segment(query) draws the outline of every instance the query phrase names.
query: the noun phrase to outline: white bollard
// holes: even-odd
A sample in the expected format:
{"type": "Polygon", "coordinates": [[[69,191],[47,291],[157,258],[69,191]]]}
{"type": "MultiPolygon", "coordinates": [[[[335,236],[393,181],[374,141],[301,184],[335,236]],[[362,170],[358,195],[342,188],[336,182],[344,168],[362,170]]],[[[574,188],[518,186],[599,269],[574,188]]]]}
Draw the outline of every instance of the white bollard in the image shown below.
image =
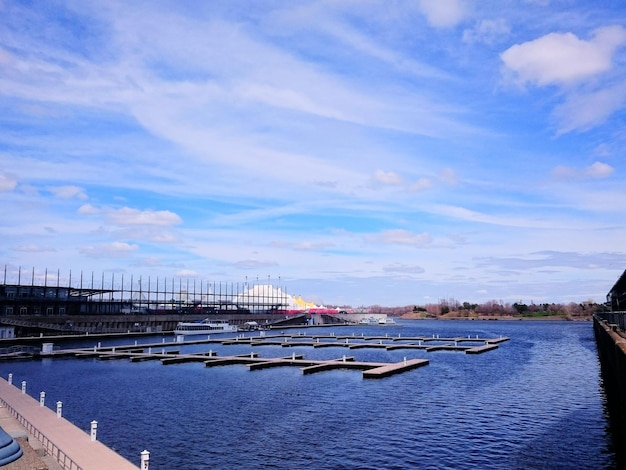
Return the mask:
{"type": "Polygon", "coordinates": [[[166,339],[165,341],[165,338],[162,338],[162,343],[165,343],[166,339]]]}
{"type": "Polygon", "coordinates": [[[161,354],[164,355],[165,354],[165,350],[163,347],[161,350],[161,354]]]}
{"type": "Polygon", "coordinates": [[[40,407],[44,407],[45,405],[45,391],[41,391],[40,394],[40,403],[39,401],[40,407]]]}
{"type": "Polygon", "coordinates": [[[90,433],[91,440],[92,442],[96,441],[97,435],[97,426],[98,424],[96,420],[93,420],[91,423],[91,435],[90,433]]]}
{"type": "Polygon", "coordinates": [[[293,352],[292,355],[292,360],[295,360],[295,352],[293,352]]]}
{"type": "Polygon", "coordinates": [[[342,361],[345,363],[346,361],[346,355],[343,355],[342,361]]]}
{"type": "Polygon", "coordinates": [[[149,468],[149,464],[150,452],[146,450],[145,450],[141,452],[141,470],[148,470],[149,468]]]}
{"type": "Polygon", "coordinates": [[[98,349],[101,348],[101,342],[98,342],[98,349]]]}
{"type": "Polygon", "coordinates": [[[254,353],[252,352],[251,351],[250,356],[251,359],[254,358],[254,353]]]}
{"type": "Polygon", "coordinates": [[[112,353],[115,353],[115,349],[116,349],[114,345],[112,348],[112,353]]]}
{"type": "Polygon", "coordinates": [[[408,358],[404,357],[404,365],[407,365],[407,359],[408,358]]]}
{"type": "Polygon", "coordinates": [[[148,354],[152,354],[152,349],[150,346],[148,349],[148,354]]]}
{"type": "Polygon", "coordinates": [[[10,373],[8,375],[8,383],[11,385],[13,381],[13,375],[14,374],[10,373]]]}
{"type": "Polygon", "coordinates": [[[61,418],[62,416],[62,403],[61,401],[57,401],[56,404],[56,412],[57,418],[61,418]]]}
{"type": "Polygon", "coordinates": [[[22,394],[26,394],[26,381],[22,381],[21,388],[22,394]]]}
{"type": "Polygon", "coordinates": [[[134,345],[137,346],[138,344],[137,340],[135,340],[134,345]]]}

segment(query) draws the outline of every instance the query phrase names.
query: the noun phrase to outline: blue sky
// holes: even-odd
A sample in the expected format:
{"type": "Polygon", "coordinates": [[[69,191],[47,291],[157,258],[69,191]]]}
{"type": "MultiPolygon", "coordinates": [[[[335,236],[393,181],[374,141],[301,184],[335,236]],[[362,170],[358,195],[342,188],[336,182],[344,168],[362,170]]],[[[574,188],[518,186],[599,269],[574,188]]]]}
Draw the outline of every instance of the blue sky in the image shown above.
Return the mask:
{"type": "Polygon", "coordinates": [[[621,1],[484,0],[280,1],[89,1],[37,2],[0,0],[0,261],[12,273],[19,265],[41,277],[45,271],[117,272],[218,281],[269,278],[292,293],[327,304],[388,305],[426,304],[448,297],[461,301],[544,302],[601,301],[626,266],[626,163],[626,5],[621,1]]]}

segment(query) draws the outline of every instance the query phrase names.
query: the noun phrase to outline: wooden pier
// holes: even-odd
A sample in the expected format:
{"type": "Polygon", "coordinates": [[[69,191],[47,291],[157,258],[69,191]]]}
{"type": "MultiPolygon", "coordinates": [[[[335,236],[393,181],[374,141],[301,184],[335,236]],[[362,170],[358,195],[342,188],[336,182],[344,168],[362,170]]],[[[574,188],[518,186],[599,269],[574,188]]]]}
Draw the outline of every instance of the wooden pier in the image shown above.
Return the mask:
{"type": "Polygon", "coordinates": [[[80,358],[96,358],[100,360],[124,359],[134,362],[157,360],[164,365],[168,365],[197,362],[212,367],[234,365],[245,365],[252,371],[278,367],[292,366],[299,367],[304,375],[336,369],[357,370],[362,371],[363,378],[381,378],[405,372],[429,364],[427,359],[411,359],[393,363],[368,362],[356,361],[354,357],[343,355],[340,359],[320,360],[307,359],[301,354],[273,358],[261,357],[255,352],[236,355],[220,356],[213,350],[195,353],[181,353],[181,347],[187,345],[203,345],[218,344],[225,347],[232,346],[249,346],[255,348],[265,346],[325,348],[338,347],[350,350],[369,348],[391,351],[403,349],[416,349],[428,352],[445,351],[460,351],[469,354],[478,354],[497,349],[499,343],[510,340],[506,337],[495,338],[463,337],[446,338],[428,337],[352,336],[284,334],[266,336],[263,332],[260,336],[241,336],[226,338],[217,338],[195,339],[183,342],[156,343],[137,345],[60,350],[50,352],[47,357],[59,357],[74,356],[80,358]]]}
{"type": "MultiPolygon", "coordinates": [[[[40,406],[39,402],[5,380],[0,380],[0,405],[6,407],[10,413],[31,436],[39,441],[48,454],[55,458],[62,468],[74,470],[135,470],[139,468],[97,440],[92,441],[91,436],[45,406],[40,406]]],[[[138,461],[140,456],[138,449],[138,461]]]]}

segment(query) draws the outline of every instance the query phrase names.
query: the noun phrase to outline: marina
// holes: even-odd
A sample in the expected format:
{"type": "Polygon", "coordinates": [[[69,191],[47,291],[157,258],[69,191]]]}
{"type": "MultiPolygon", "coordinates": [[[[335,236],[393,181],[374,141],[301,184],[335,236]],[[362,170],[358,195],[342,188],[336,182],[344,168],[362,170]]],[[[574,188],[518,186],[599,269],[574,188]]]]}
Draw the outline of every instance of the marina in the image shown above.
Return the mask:
{"type": "Polygon", "coordinates": [[[256,352],[225,356],[220,356],[213,350],[196,353],[181,353],[180,347],[186,345],[218,344],[222,346],[248,346],[253,347],[278,346],[282,348],[305,347],[317,348],[336,347],[351,349],[375,348],[391,351],[401,349],[421,349],[427,352],[443,351],[460,351],[470,354],[480,354],[497,348],[498,344],[509,340],[509,337],[489,338],[456,337],[450,338],[427,337],[377,336],[309,335],[303,333],[288,335],[284,334],[268,335],[262,332],[257,336],[238,336],[226,339],[206,338],[182,342],[179,335],[174,342],[149,343],[139,346],[138,344],[107,347],[96,346],[92,348],[48,350],[44,356],[50,358],[71,357],[84,358],[95,358],[103,360],[125,359],[132,362],[159,361],[164,365],[187,363],[202,363],[207,367],[234,365],[246,365],[251,371],[286,366],[299,367],[303,374],[309,374],[337,369],[362,371],[364,378],[382,378],[409,371],[428,364],[426,359],[406,359],[393,363],[362,361],[355,361],[355,357],[343,355],[339,358],[325,360],[307,359],[301,354],[276,358],[262,357],[256,352]]]}
{"type": "Polygon", "coordinates": [[[588,324],[569,322],[403,322],[402,328],[374,327],[307,328],[187,337],[180,343],[174,335],[99,337],[84,336],[57,341],[49,353],[38,360],[0,362],[0,378],[12,372],[14,385],[27,380],[30,395],[45,389],[49,403],[63,401],[63,416],[85,430],[93,419],[98,422],[98,440],[134,463],[145,448],[150,452],[150,469],[199,468],[231,468],[233,460],[242,468],[414,468],[416,460],[428,468],[453,468],[461,455],[476,455],[473,468],[537,468],[538,464],[557,465],[576,463],[576,468],[599,468],[608,455],[604,447],[606,430],[593,379],[595,359],[589,348],[588,324]],[[490,452],[489,437],[476,442],[476,431],[486,436],[498,435],[498,451],[490,452]],[[395,452],[384,452],[380,437],[392,444],[395,452]],[[221,445],[207,445],[207,436],[214,436],[221,445]],[[323,446],[312,445],[312,436],[323,438],[323,446]],[[554,429],[559,429],[558,441],[550,440],[554,429]],[[548,407],[530,397],[543,396],[548,407]],[[247,452],[237,451],[242,442],[247,442],[247,452]],[[577,416],[573,424],[567,420],[570,414],[577,416]]]}

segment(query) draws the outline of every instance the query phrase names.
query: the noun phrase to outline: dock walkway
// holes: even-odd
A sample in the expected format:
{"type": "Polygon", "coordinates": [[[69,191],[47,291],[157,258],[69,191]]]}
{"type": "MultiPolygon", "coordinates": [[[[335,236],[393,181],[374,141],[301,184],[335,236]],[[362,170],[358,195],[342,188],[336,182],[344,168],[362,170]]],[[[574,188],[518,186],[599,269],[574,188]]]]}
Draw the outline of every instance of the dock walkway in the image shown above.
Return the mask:
{"type": "Polygon", "coordinates": [[[55,458],[63,468],[70,470],[135,470],[139,468],[97,440],[92,441],[91,436],[62,417],[57,417],[57,413],[44,406],[40,406],[39,402],[16,387],[4,380],[0,380],[0,404],[4,405],[24,428],[43,445],[47,452],[55,458]]]}

